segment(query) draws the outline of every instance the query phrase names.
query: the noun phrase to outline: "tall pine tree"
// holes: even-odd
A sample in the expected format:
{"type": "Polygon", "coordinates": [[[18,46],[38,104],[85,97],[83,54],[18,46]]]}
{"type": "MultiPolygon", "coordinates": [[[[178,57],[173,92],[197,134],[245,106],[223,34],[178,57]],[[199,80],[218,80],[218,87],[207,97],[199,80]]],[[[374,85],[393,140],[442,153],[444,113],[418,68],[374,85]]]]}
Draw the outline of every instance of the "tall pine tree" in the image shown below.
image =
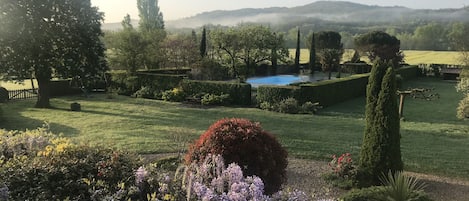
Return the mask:
{"type": "Polygon", "coordinates": [[[391,63],[387,63],[377,60],[372,70],[367,88],[366,119],[366,124],[362,147],[361,148],[359,169],[360,168],[362,174],[360,179],[374,185],[379,184],[379,176],[390,171],[394,172],[403,170],[403,163],[401,158],[400,143],[400,121],[399,117],[396,90],[396,76],[391,63]]]}
{"type": "Polygon", "coordinates": [[[300,28],[298,28],[297,35],[296,54],[295,52],[295,70],[294,68],[295,73],[299,73],[300,67],[300,28]]]}
{"type": "Polygon", "coordinates": [[[206,33],[206,29],[204,26],[202,33],[202,35],[200,47],[200,54],[203,59],[207,54],[207,44],[206,33]]]}
{"type": "Polygon", "coordinates": [[[310,70],[310,74],[314,74],[314,70],[316,61],[316,57],[315,44],[315,36],[314,31],[312,34],[311,43],[309,59],[310,70]]]}
{"type": "Polygon", "coordinates": [[[163,15],[158,5],[158,0],[137,0],[137,6],[139,11],[139,15],[140,19],[139,26],[142,31],[151,31],[155,30],[164,29],[164,24],[163,15]]]}

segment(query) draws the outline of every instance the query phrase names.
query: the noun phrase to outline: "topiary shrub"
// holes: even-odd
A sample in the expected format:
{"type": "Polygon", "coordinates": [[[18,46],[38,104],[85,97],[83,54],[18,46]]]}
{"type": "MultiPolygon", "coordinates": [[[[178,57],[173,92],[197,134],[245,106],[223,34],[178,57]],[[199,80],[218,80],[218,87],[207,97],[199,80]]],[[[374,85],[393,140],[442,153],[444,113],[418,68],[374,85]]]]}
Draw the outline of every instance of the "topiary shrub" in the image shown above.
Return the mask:
{"type": "Polygon", "coordinates": [[[366,108],[365,114],[366,118],[365,130],[360,155],[359,167],[360,173],[358,178],[363,185],[371,184],[378,185],[380,175],[389,171],[395,172],[403,170],[403,163],[401,158],[400,141],[400,121],[398,111],[395,74],[391,64],[382,62],[376,62],[369,78],[369,83],[367,87],[366,108]]]}
{"type": "Polygon", "coordinates": [[[259,123],[255,123],[245,119],[231,118],[233,119],[222,119],[211,125],[205,133],[196,141],[191,145],[189,150],[185,157],[186,164],[190,164],[193,162],[203,162],[205,158],[210,154],[217,155],[221,155],[225,160],[226,164],[237,163],[243,169],[243,173],[247,176],[255,175],[261,178],[265,184],[265,193],[270,194],[278,191],[282,185],[286,180],[287,152],[280,144],[272,134],[262,129],[259,123]]]}

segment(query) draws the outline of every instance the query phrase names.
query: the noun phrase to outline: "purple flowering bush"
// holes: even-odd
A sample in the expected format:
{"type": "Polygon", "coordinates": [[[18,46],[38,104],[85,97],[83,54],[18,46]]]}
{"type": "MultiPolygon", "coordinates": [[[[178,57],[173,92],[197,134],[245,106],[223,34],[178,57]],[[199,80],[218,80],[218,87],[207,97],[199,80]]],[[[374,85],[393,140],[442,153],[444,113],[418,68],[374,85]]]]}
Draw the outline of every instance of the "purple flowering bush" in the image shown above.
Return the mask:
{"type": "Polygon", "coordinates": [[[241,167],[234,163],[232,163],[226,168],[222,157],[209,154],[201,164],[193,163],[185,169],[183,180],[183,187],[186,188],[187,197],[197,200],[209,201],[230,200],[248,200],[271,201],[302,201],[309,200],[305,194],[299,191],[287,192],[280,191],[270,196],[264,194],[264,182],[256,175],[244,177],[241,167]]]}

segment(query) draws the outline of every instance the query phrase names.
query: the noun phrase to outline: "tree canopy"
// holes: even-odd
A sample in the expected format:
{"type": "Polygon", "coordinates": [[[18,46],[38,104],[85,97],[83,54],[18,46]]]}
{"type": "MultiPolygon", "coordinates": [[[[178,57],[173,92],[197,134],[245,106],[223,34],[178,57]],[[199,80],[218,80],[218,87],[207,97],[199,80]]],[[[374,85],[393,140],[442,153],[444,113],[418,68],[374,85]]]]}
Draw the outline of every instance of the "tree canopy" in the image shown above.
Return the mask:
{"type": "Polygon", "coordinates": [[[139,12],[140,21],[139,22],[139,26],[142,31],[149,31],[153,30],[164,29],[164,24],[163,15],[158,5],[158,0],[137,0],[137,5],[139,12]]]}
{"type": "Polygon", "coordinates": [[[370,61],[374,61],[377,57],[378,58],[385,61],[392,61],[394,67],[397,67],[399,63],[404,58],[400,50],[400,41],[394,36],[392,36],[382,31],[374,31],[366,34],[361,35],[355,39],[355,45],[358,50],[363,53],[367,54],[370,60],[370,61]]]}
{"type": "Polygon", "coordinates": [[[331,79],[331,73],[334,69],[339,68],[340,61],[344,52],[343,48],[343,44],[341,42],[341,36],[338,32],[330,31],[321,31],[313,34],[315,39],[314,43],[315,50],[317,50],[319,61],[322,65],[323,71],[328,72],[329,79],[331,79]]]}
{"type": "Polygon", "coordinates": [[[67,0],[55,1],[19,0],[15,1],[5,0],[0,0],[0,71],[9,77],[26,78],[33,76],[37,79],[39,87],[38,100],[35,107],[50,107],[49,98],[49,82],[52,77],[67,78],[78,77],[86,83],[102,75],[107,68],[104,56],[104,46],[100,39],[102,35],[101,26],[103,15],[96,7],[92,7],[89,0],[67,0]]]}
{"type": "Polygon", "coordinates": [[[226,30],[222,29],[218,29],[211,32],[210,38],[212,42],[211,43],[215,49],[214,51],[218,53],[218,59],[224,63],[228,64],[231,68],[233,74],[237,77],[241,76],[244,77],[251,73],[253,67],[262,62],[271,61],[272,56],[276,57],[281,60],[288,57],[288,51],[284,45],[283,35],[273,33],[269,27],[258,25],[242,25],[230,28],[226,30]],[[276,52],[276,54],[272,54],[272,50],[276,52]]]}

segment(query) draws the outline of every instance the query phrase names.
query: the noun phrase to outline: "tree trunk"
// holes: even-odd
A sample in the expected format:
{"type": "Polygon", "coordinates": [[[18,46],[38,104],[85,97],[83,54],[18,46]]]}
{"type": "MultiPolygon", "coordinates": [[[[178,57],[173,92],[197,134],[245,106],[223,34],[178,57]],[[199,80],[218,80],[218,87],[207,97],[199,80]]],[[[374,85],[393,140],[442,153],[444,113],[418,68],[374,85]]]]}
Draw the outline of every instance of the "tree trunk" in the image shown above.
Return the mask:
{"type": "Polygon", "coordinates": [[[50,79],[37,78],[38,86],[38,96],[37,101],[35,107],[38,108],[49,108],[51,107],[50,102],[50,79]]]}

